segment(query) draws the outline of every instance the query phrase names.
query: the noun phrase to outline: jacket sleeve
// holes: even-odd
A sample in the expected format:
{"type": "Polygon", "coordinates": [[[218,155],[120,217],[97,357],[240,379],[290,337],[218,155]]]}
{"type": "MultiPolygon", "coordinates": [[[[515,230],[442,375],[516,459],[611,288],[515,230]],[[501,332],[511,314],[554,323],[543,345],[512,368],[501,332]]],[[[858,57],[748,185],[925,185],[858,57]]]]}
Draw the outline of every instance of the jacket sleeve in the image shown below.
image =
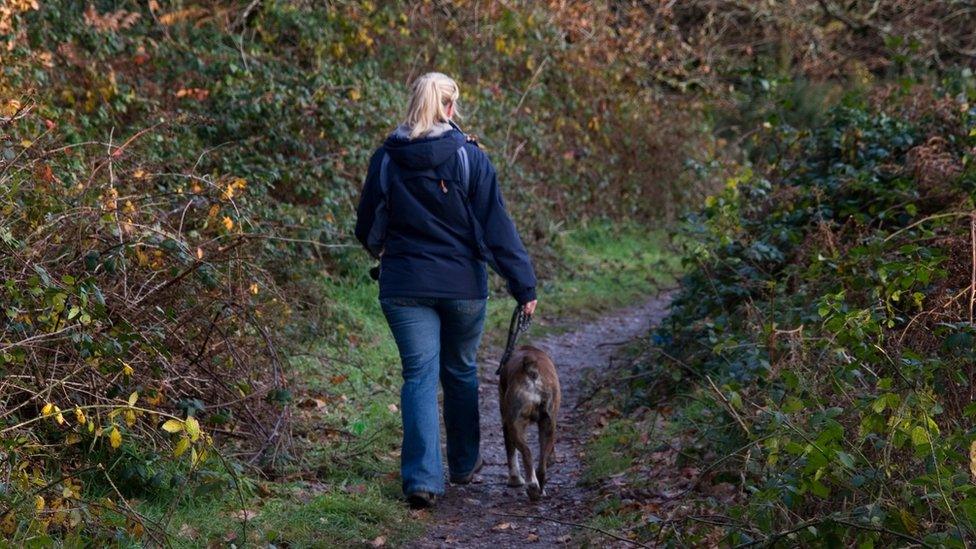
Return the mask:
{"type": "Polygon", "coordinates": [[[484,242],[494,261],[490,262],[499,275],[506,279],[510,293],[520,305],[536,299],[536,289],[537,281],[530,258],[506,209],[499,187],[495,170],[487,156],[474,145],[467,145],[469,154],[472,159],[471,180],[472,188],[468,191],[474,213],[482,227],[484,242]]]}
{"type": "Polygon", "coordinates": [[[383,149],[379,148],[371,157],[365,181],[363,185],[357,210],[357,217],[355,229],[355,235],[358,241],[369,251],[367,241],[374,222],[376,208],[379,204],[381,199],[381,188],[379,182],[379,175],[383,149]]]}

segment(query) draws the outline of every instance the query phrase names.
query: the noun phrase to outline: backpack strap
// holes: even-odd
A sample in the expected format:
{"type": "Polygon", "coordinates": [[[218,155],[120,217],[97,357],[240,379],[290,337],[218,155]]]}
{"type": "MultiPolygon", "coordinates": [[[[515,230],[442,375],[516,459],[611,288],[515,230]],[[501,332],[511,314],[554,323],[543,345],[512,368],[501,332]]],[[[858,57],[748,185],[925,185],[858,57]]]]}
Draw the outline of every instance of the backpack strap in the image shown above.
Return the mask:
{"type": "Polygon", "coordinates": [[[470,188],[470,168],[468,156],[464,146],[458,148],[457,153],[459,157],[459,162],[461,170],[461,186],[465,197],[469,196],[470,188]]]}
{"type": "Polygon", "coordinates": [[[384,149],[384,154],[381,163],[379,178],[380,189],[384,199],[388,196],[389,185],[388,168],[390,157],[388,153],[384,149]]]}
{"type": "Polygon", "coordinates": [[[473,244],[478,256],[487,262],[497,270],[497,266],[491,253],[485,244],[483,228],[474,213],[470,199],[470,164],[468,155],[465,146],[461,146],[457,151],[461,176],[459,183],[460,188],[462,192],[462,200],[466,210],[472,229],[473,244]]]}
{"type": "Polygon", "coordinates": [[[388,193],[389,189],[389,181],[388,166],[390,159],[389,155],[385,150],[381,162],[379,178],[380,194],[380,198],[374,211],[373,223],[371,227],[367,238],[366,247],[369,252],[373,257],[378,259],[382,252],[389,222],[389,215],[390,209],[388,193]]]}

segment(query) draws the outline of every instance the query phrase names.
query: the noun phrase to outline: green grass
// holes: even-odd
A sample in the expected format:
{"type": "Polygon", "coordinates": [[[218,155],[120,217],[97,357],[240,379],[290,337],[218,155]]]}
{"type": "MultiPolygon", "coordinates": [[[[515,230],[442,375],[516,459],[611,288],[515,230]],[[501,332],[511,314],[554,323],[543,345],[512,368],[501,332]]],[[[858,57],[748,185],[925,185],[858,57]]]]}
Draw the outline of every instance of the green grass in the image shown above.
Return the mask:
{"type": "MultiPolygon", "coordinates": [[[[539,305],[530,335],[559,331],[572,324],[565,322],[570,318],[577,320],[591,319],[610,309],[631,304],[675,283],[675,274],[680,267],[676,257],[668,248],[668,235],[664,229],[651,229],[637,225],[614,225],[607,222],[594,222],[562,233],[552,247],[558,263],[555,274],[541,280],[538,290],[539,305]]],[[[505,295],[504,299],[490,299],[487,329],[488,341],[500,344],[504,341],[514,302],[505,295]]]]}
{"type": "Polygon", "coordinates": [[[611,476],[628,470],[634,462],[634,453],[638,444],[637,433],[632,422],[626,419],[614,419],[596,436],[588,442],[585,450],[583,482],[591,483],[606,479],[611,476]]]}
{"type": "MultiPolygon", "coordinates": [[[[396,350],[378,304],[376,284],[344,279],[322,279],[322,289],[331,306],[320,324],[333,330],[314,339],[303,352],[291,358],[296,404],[325,403],[315,408],[297,407],[296,455],[283,472],[302,473],[301,478],[283,483],[248,479],[244,497],[249,516],[247,542],[292,547],[358,546],[382,535],[392,545],[419,535],[424,526],[411,517],[400,499],[398,470],[400,434],[399,399],[400,368],[396,350]]],[[[592,316],[608,309],[628,304],[673,281],[674,263],[665,248],[665,233],[599,223],[563,233],[553,247],[563,266],[540,284],[537,333],[560,329],[566,319],[592,316]]],[[[175,547],[190,547],[206,541],[242,539],[240,496],[228,481],[224,490],[205,497],[183,498],[168,524],[175,547]]],[[[489,300],[486,346],[503,341],[513,302],[508,296],[497,295],[489,300]]],[[[628,466],[627,458],[615,456],[611,438],[599,450],[593,474],[610,474],[628,466]]],[[[158,520],[164,517],[175,496],[171,494],[142,502],[139,510],[158,520]]]]}

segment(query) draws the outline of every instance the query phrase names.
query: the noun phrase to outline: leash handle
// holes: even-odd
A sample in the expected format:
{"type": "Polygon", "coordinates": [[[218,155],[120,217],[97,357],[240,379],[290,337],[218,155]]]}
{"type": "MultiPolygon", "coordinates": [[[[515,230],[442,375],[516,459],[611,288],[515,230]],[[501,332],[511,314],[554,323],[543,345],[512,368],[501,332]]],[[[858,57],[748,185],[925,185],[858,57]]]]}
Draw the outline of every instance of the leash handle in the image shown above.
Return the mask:
{"type": "Polygon", "coordinates": [[[502,369],[511,357],[513,353],[518,337],[523,333],[528,330],[531,324],[531,315],[526,314],[522,305],[516,303],[510,322],[507,341],[505,350],[500,360],[496,375],[500,375],[502,369]]]}

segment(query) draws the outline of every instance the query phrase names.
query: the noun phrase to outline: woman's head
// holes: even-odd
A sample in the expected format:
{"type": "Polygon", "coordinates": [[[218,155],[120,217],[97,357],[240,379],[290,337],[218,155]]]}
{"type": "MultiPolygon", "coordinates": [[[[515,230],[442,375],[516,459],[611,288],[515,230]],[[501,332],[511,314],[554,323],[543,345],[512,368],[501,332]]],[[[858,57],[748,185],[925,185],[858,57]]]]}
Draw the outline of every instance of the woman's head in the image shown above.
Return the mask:
{"type": "Polygon", "coordinates": [[[423,75],[416,79],[412,85],[410,99],[404,124],[409,128],[409,137],[413,139],[428,134],[435,124],[447,122],[457,115],[457,100],[459,96],[459,89],[457,83],[449,77],[441,73],[432,72],[423,75]]]}

